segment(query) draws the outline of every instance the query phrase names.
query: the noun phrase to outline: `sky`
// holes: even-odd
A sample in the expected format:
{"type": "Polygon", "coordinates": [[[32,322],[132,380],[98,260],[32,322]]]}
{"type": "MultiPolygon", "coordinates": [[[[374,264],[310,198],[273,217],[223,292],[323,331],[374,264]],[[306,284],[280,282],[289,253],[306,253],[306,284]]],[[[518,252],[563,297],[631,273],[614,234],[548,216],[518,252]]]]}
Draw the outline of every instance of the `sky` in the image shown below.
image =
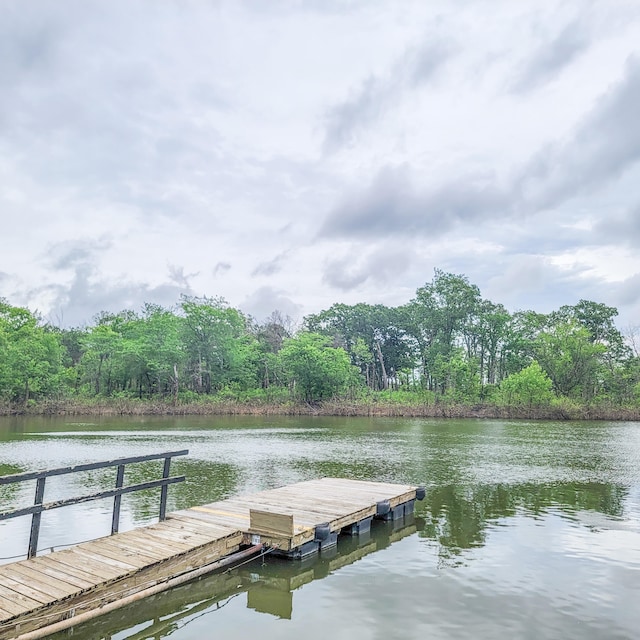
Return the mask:
{"type": "Polygon", "coordinates": [[[100,311],[140,310],[146,301],[171,307],[184,295],[219,297],[261,322],[276,309],[296,321],[337,303],[404,304],[439,270],[467,276],[485,298],[513,310],[530,309],[544,313],[585,298],[617,307],[619,327],[640,326],[640,3],[636,0],[399,0],[0,0],[0,295],[13,305],[26,306],[57,326],[87,326],[100,311]]]}

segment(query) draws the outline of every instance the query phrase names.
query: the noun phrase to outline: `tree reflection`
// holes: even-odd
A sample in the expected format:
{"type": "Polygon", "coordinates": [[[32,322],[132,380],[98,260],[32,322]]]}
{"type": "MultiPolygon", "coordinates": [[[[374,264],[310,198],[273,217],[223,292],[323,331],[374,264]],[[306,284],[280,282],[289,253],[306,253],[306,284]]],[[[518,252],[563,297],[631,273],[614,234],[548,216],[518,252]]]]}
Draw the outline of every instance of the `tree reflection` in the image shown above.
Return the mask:
{"type": "Polygon", "coordinates": [[[626,486],[604,483],[583,483],[537,484],[528,483],[517,485],[504,484],[471,486],[463,485],[447,485],[430,489],[420,511],[425,517],[425,525],[418,535],[434,540],[439,546],[439,553],[442,558],[453,558],[464,550],[485,545],[488,528],[493,524],[521,513],[539,518],[551,510],[571,520],[575,520],[575,513],[582,511],[593,511],[612,518],[622,518],[628,490],[626,486]]]}

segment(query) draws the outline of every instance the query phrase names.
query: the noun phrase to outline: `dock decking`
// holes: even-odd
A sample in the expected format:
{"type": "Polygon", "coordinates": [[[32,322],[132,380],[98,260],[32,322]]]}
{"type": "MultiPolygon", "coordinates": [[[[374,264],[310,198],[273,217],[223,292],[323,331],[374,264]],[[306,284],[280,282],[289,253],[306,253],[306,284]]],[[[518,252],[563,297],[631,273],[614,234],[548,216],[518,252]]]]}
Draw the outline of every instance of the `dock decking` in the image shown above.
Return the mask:
{"type": "Polygon", "coordinates": [[[119,602],[217,561],[236,552],[242,547],[261,544],[291,558],[301,558],[334,545],[340,532],[354,535],[369,529],[372,518],[396,519],[412,512],[415,499],[423,497],[423,489],[412,486],[329,478],[322,478],[173,512],[163,521],[153,525],[83,543],[70,549],[0,566],[0,640],[18,637],[66,620],[70,625],[78,616],[92,612],[99,616],[101,608],[119,602]]]}

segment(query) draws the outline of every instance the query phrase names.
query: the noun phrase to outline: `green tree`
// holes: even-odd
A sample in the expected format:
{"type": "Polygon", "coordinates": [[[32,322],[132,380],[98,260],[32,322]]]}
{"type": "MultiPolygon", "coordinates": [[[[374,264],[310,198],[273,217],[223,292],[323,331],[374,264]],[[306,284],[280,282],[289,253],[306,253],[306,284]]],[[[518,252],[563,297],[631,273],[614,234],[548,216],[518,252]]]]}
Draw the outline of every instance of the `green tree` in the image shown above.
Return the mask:
{"type": "Polygon", "coordinates": [[[288,317],[283,317],[280,312],[274,311],[264,323],[253,327],[253,334],[257,342],[256,365],[256,374],[261,387],[265,389],[283,383],[283,376],[277,356],[283,345],[284,341],[292,336],[292,320],[288,317]]]}
{"type": "Polygon", "coordinates": [[[477,286],[470,283],[466,276],[447,273],[436,269],[433,280],[417,290],[415,298],[402,309],[404,320],[404,327],[413,340],[420,357],[424,381],[427,388],[445,393],[447,389],[448,379],[442,376],[442,362],[448,362],[454,355],[456,347],[472,343],[473,319],[478,313],[481,301],[480,292],[477,286]]]}
{"type": "Polygon", "coordinates": [[[332,347],[328,337],[313,333],[305,332],[293,338],[286,340],[279,354],[283,369],[289,379],[294,394],[311,403],[332,397],[344,392],[351,386],[357,383],[357,370],[351,363],[348,355],[344,349],[332,347]]]}
{"type": "Polygon", "coordinates": [[[355,305],[336,304],[321,313],[309,316],[305,320],[305,326],[310,331],[329,336],[333,339],[333,344],[344,348],[350,356],[352,364],[358,367],[368,386],[373,389],[385,389],[398,384],[398,371],[414,367],[414,356],[404,330],[401,325],[402,319],[398,311],[383,305],[371,305],[360,303],[355,305]]]}
{"type": "Polygon", "coordinates": [[[502,401],[509,406],[525,407],[530,410],[534,408],[548,405],[553,398],[552,381],[537,362],[533,361],[530,365],[518,372],[512,374],[501,382],[500,387],[502,401]]]}
{"type": "Polygon", "coordinates": [[[145,394],[150,397],[154,395],[171,396],[177,404],[180,379],[180,372],[183,368],[185,355],[180,335],[181,319],[170,310],[154,304],[144,304],[142,316],[129,322],[124,333],[123,356],[131,374],[136,381],[137,392],[140,397],[145,394]]]}
{"type": "Polygon", "coordinates": [[[46,327],[39,326],[39,319],[27,309],[11,306],[0,298],[0,394],[7,399],[27,404],[31,398],[43,397],[60,391],[64,379],[62,361],[63,352],[57,335],[46,327]]]}
{"type": "Polygon", "coordinates": [[[601,381],[602,357],[606,350],[604,345],[593,342],[588,330],[573,321],[560,322],[539,333],[534,345],[534,350],[536,359],[552,381],[554,390],[557,394],[589,401],[596,395],[601,381]]]}
{"type": "Polygon", "coordinates": [[[192,388],[199,393],[210,393],[221,389],[229,383],[236,382],[247,385],[248,360],[256,356],[253,347],[248,345],[256,340],[249,336],[246,319],[239,311],[230,307],[222,298],[211,298],[183,297],[180,306],[184,315],[182,335],[188,358],[187,363],[187,372],[192,388]]]}
{"type": "Polygon", "coordinates": [[[82,378],[89,385],[94,395],[111,395],[118,382],[122,382],[124,369],[122,360],[123,344],[123,337],[121,331],[123,318],[112,314],[101,314],[97,320],[97,324],[89,329],[80,341],[83,349],[83,353],[80,363],[82,378]]]}

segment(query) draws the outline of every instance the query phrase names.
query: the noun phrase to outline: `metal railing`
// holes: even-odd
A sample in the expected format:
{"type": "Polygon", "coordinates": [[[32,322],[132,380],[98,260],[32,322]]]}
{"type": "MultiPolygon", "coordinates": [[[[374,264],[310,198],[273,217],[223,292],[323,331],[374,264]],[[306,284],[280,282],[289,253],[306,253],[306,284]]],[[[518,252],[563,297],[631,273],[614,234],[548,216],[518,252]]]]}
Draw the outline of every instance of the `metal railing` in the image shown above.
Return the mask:
{"type": "Polygon", "coordinates": [[[166,516],[166,504],[169,485],[184,481],[186,476],[169,477],[171,458],[189,454],[188,449],[171,452],[124,458],[108,461],[84,464],[48,470],[10,475],[0,477],[0,486],[21,482],[36,480],[34,506],[0,513],[0,521],[32,514],[31,530],[27,558],[36,556],[42,512],[63,507],[95,500],[114,497],[111,534],[118,533],[121,501],[122,495],[146,489],[161,487],[159,514],[159,519],[164,520],[166,516]],[[97,493],[44,503],[45,482],[48,477],[106,468],[117,467],[115,488],[97,493]],[[163,474],[161,479],[131,485],[123,486],[126,465],[164,458],[163,474]]]}

